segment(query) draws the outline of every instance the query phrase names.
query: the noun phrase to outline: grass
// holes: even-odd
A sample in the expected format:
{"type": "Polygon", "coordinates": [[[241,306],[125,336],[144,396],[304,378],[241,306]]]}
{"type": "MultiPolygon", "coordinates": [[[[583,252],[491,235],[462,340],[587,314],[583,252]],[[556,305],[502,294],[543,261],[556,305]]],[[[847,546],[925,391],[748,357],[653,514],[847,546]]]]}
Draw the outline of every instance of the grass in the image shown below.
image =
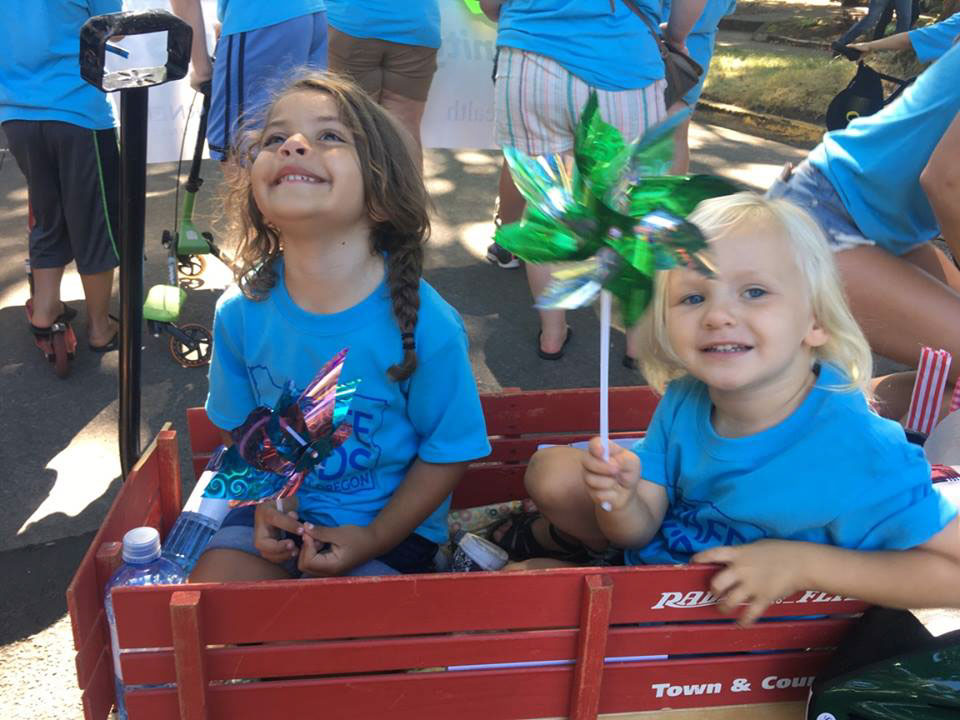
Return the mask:
{"type": "MultiPolygon", "coordinates": [[[[826,53],[821,56],[792,53],[782,46],[772,45],[770,51],[757,48],[743,49],[718,47],[712,59],[703,94],[705,99],[735,105],[750,110],[823,124],[827,106],[834,96],[849,83],[856,71],[855,63],[838,60],[831,61],[826,53]]],[[[874,69],[899,77],[909,77],[918,73],[920,66],[904,53],[891,56],[871,58],[870,64],[874,69]]]]}

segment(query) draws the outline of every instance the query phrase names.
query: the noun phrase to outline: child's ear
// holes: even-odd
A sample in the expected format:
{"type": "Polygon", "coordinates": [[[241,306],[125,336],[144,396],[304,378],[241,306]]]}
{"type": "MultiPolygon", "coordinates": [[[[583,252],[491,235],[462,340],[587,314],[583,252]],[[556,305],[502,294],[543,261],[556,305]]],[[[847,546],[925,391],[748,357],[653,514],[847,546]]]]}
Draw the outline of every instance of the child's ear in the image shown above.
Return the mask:
{"type": "Polygon", "coordinates": [[[804,344],[809,347],[821,347],[828,341],[829,335],[819,322],[817,318],[814,318],[807,333],[804,338],[804,344]]]}

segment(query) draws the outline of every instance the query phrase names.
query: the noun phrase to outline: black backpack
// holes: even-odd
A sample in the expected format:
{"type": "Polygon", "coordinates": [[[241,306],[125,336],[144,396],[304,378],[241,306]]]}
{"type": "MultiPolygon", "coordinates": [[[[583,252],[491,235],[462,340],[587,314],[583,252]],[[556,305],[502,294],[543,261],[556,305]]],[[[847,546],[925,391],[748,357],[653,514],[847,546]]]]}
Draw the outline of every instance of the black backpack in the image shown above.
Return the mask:
{"type": "Polygon", "coordinates": [[[853,119],[873,114],[897,98],[914,79],[904,80],[877,71],[860,61],[856,73],[848,85],[833,98],[826,111],[826,128],[831,131],[845,128],[853,119]],[[884,98],[883,79],[899,86],[888,97],[884,98]]]}

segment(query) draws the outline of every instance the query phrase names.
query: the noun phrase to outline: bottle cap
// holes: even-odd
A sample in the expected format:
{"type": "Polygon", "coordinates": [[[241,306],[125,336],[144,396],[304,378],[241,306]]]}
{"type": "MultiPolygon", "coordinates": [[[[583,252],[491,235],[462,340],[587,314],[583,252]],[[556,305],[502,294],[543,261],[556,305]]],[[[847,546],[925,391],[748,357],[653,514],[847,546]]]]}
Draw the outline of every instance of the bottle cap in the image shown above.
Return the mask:
{"type": "Polygon", "coordinates": [[[146,526],[132,529],[123,536],[123,544],[122,555],[124,562],[142,564],[150,562],[161,556],[161,544],[158,531],[152,527],[146,526]]]}

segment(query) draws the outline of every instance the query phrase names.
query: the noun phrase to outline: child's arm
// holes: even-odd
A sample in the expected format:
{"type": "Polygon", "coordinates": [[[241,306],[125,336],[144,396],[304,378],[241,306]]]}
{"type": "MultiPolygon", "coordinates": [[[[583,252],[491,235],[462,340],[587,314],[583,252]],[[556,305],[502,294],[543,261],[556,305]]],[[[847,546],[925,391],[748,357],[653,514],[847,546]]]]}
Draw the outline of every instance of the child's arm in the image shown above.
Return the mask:
{"type": "Polygon", "coordinates": [[[668,503],[667,494],[663,487],[645,480],[641,476],[641,464],[638,455],[611,442],[609,462],[603,459],[603,447],[600,438],[590,440],[587,453],[582,454],[584,483],[595,504],[595,514],[600,529],[610,542],[620,547],[642,547],[650,541],[661,525],[668,503]]]}
{"type": "Polygon", "coordinates": [[[418,458],[413,464],[402,483],[374,520],[366,527],[346,525],[335,528],[304,525],[304,548],[300,555],[299,568],[306,573],[324,576],[339,575],[394,548],[406,538],[433,512],[456,487],[467,466],[467,462],[442,464],[428,463],[418,458]],[[329,543],[330,547],[322,552],[317,552],[318,543],[329,543]]]}
{"type": "Polygon", "coordinates": [[[810,543],[778,540],[764,540],[736,547],[717,547],[695,554],[691,562],[724,564],[725,568],[717,572],[711,581],[711,590],[720,597],[719,608],[725,612],[733,612],[738,605],[748,605],[739,616],[740,625],[749,625],[773,602],[797,591],[811,589],[859,599],[883,606],[905,608],[936,607],[960,607],[960,520],[956,517],[927,543],[905,551],[860,551],[810,543]]]}

